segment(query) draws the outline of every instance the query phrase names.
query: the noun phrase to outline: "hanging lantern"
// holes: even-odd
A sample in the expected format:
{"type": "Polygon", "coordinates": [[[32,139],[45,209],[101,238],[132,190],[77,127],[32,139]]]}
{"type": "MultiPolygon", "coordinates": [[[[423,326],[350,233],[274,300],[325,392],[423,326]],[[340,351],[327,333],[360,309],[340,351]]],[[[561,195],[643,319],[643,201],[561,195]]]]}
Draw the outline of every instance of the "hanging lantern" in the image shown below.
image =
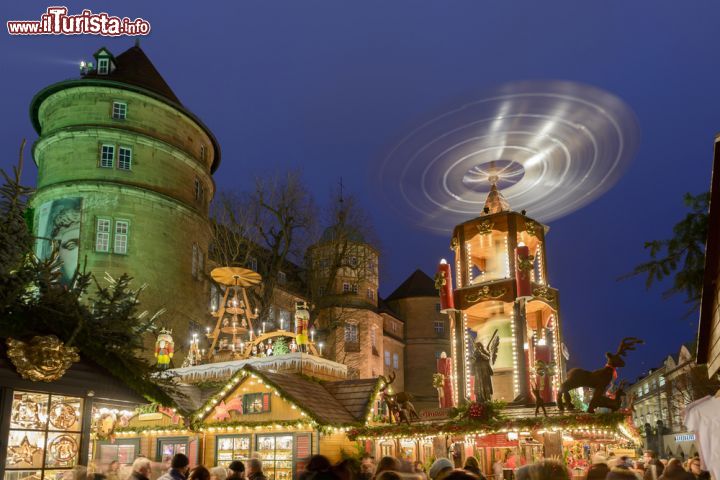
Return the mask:
{"type": "Polygon", "coordinates": [[[529,249],[524,243],[520,242],[515,250],[515,272],[517,292],[517,298],[532,298],[531,272],[534,267],[533,263],[534,257],[529,254],[529,249]]]}
{"type": "Polygon", "coordinates": [[[435,277],[435,287],[439,292],[440,298],[441,312],[446,313],[455,309],[454,304],[451,270],[450,266],[445,259],[442,259],[439,264],[435,277]]]}

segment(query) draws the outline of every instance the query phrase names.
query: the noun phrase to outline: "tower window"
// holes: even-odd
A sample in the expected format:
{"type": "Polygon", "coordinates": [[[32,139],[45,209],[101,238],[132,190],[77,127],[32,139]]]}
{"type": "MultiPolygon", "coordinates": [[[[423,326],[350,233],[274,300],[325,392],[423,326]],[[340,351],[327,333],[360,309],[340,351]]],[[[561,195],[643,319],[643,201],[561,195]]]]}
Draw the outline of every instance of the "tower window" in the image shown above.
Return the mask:
{"type": "Polygon", "coordinates": [[[128,244],[128,239],[129,221],[119,220],[115,222],[114,245],[114,253],[121,254],[127,254],[128,244]]]}
{"type": "Polygon", "coordinates": [[[374,290],[370,288],[368,288],[367,291],[367,298],[372,300],[373,298],[374,300],[375,293],[374,295],[374,290]]]}
{"type": "Polygon", "coordinates": [[[199,202],[203,201],[203,193],[204,193],[202,184],[199,178],[196,177],[194,183],[194,190],[195,200],[199,202]]]}
{"type": "Polygon", "coordinates": [[[385,350],[384,355],[385,365],[390,367],[391,363],[390,350],[385,350]]]}
{"type": "Polygon", "coordinates": [[[359,343],[358,325],[354,324],[349,324],[349,323],[345,325],[345,343],[351,343],[355,344],[359,343]]]}
{"type": "Polygon", "coordinates": [[[399,357],[398,353],[393,353],[393,368],[398,369],[399,367],[399,357]]]}
{"type": "Polygon", "coordinates": [[[132,149],[128,147],[119,147],[118,156],[118,169],[127,170],[131,170],[132,156],[132,149]]]}
{"type": "Polygon", "coordinates": [[[435,306],[435,310],[436,312],[440,312],[441,310],[441,305],[440,303],[436,303],[435,306]]]}
{"type": "Polygon", "coordinates": [[[324,286],[320,286],[322,287],[319,287],[319,291],[318,292],[319,296],[324,296],[326,292],[326,290],[324,286]]]}
{"type": "Polygon", "coordinates": [[[434,324],[434,330],[437,335],[444,335],[444,322],[442,321],[435,321],[434,324]]]}
{"type": "Polygon", "coordinates": [[[193,243],[192,248],[192,256],[191,273],[193,278],[197,278],[198,274],[198,258],[199,248],[197,244],[198,243],[193,243]]]}
{"type": "Polygon", "coordinates": [[[351,256],[349,260],[349,265],[352,267],[357,267],[358,263],[358,260],[356,256],[351,256]]]}
{"type": "Polygon", "coordinates": [[[343,292],[346,293],[350,292],[350,284],[348,283],[343,283],[343,292]]]}
{"type": "Polygon", "coordinates": [[[200,147],[200,157],[202,161],[205,161],[206,159],[206,148],[204,144],[201,144],[200,147]]]}
{"type": "Polygon", "coordinates": [[[255,257],[250,257],[248,260],[247,264],[250,269],[257,272],[258,267],[257,260],[255,257]]]}
{"type": "Polygon", "coordinates": [[[357,294],[358,292],[358,285],[353,283],[351,287],[352,293],[357,294]]]}
{"type": "Polygon", "coordinates": [[[103,75],[107,75],[109,72],[109,59],[105,58],[99,58],[98,61],[98,74],[103,75]]]}
{"type": "Polygon", "coordinates": [[[287,276],[285,272],[281,271],[279,271],[278,274],[278,283],[282,285],[286,284],[287,282],[287,276]]]}
{"type": "Polygon", "coordinates": [[[99,218],[96,225],[96,245],[95,249],[99,252],[109,252],[110,236],[111,220],[107,219],[99,218]]]}
{"type": "Polygon", "coordinates": [[[360,350],[359,333],[357,324],[345,324],[344,339],[344,350],[347,352],[359,352],[360,350]]]}
{"type": "Polygon", "coordinates": [[[101,150],[100,167],[105,168],[113,168],[114,162],[115,145],[110,145],[102,144],[101,150]]]}
{"type": "Polygon", "coordinates": [[[123,102],[113,102],[112,113],[112,118],[118,120],[125,120],[127,117],[127,104],[123,102]]]}

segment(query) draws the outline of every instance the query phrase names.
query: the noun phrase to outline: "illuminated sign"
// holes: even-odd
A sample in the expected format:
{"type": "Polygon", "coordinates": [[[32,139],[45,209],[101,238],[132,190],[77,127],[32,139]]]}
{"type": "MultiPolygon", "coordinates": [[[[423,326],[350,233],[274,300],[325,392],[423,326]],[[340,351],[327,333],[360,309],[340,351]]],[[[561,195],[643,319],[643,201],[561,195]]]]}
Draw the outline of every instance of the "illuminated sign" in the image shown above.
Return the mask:
{"type": "Polygon", "coordinates": [[[689,433],[685,434],[681,434],[675,435],[675,441],[676,443],[685,442],[691,442],[696,440],[696,435],[693,433],[689,433]]]}

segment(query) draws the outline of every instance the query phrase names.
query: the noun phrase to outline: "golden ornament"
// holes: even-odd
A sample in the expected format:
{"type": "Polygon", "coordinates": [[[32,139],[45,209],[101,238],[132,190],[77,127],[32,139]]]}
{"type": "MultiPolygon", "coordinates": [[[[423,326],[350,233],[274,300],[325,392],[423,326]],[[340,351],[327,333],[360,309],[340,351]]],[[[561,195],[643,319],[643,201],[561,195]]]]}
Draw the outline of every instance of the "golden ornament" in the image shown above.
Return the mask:
{"type": "Polygon", "coordinates": [[[77,348],[73,347],[67,347],[54,335],[35,336],[28,343],[10,338],[5,341],[8,347],[7,355],[23,379],[34,381],[52,382],[61,378],[69,367],[80,360],[77,348]]]}
{"type": "Polygon", "coordinates": [[[20,463],[25,463],[29,465],[33,465],[33,458],[35,454],[41,452],[43,449],[33,446],[29,441],[26,434],[20,444],[21,445],[13,446],[8,448],[8,464],[12,465],[16,465],[20,463]]]}

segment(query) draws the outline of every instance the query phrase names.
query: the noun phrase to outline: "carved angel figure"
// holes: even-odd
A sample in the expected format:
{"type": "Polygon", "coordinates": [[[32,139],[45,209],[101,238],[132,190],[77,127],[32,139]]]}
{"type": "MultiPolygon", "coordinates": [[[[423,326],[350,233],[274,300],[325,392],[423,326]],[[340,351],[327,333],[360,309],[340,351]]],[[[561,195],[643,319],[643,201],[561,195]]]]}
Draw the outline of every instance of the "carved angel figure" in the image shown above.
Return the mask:
{"type": "Polygon", "coordinates": [[[495,330],[491,338],[485,346],[481,341],[476,342],[473,354],[473,370],[475,378],[475,394],[477,402],[486,402],[492,400],[493,390],[492,382],[493,370],[493,366],[497,358],[500,340],[498,336],[498,330],[495,330]]]}

